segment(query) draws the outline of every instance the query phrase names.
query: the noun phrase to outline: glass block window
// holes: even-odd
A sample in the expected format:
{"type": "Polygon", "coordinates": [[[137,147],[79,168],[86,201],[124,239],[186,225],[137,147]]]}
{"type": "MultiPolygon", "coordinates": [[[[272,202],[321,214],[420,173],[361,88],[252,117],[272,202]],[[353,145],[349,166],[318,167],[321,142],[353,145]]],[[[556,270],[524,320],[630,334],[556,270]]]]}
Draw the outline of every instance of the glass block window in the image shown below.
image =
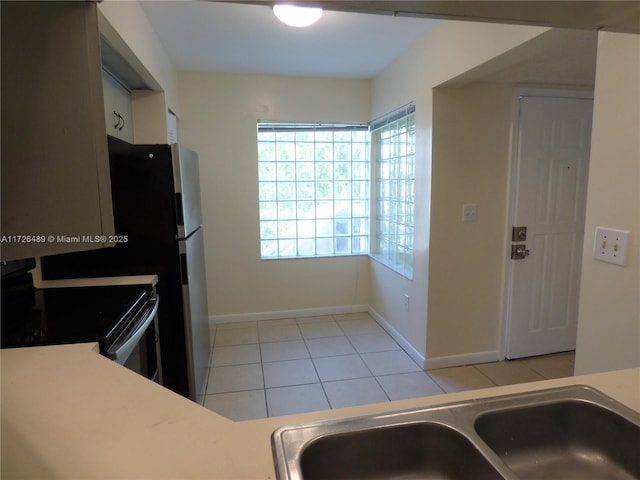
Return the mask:
{"type": "Polygon", "coordinates": [[[259,203],[261,259],[368,254],[369,246],[370,137],[368,124],[339,124],[259,122],[257,135],[258,157],[259,203]]]}
{"type": "Polygon", "coordinates": [[[415,105],[411,104],[371,123],[372,160],[375,178],[374,191],[374,207],[375,211],[374,238],[372,246],[372,256],[408,278],[412,278],[413,274],[415,153],[415,105]]]}

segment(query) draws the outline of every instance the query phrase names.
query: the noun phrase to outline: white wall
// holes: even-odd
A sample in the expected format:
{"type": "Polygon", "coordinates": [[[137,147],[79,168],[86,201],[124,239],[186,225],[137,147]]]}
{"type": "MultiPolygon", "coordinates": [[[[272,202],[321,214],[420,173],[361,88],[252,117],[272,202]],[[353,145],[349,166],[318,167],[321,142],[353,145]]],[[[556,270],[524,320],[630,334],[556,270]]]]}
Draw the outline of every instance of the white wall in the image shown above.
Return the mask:
{"type": "MultiPolygon", "coordinates": [[[[548,30],[541,28],[459,22],[442,22],[370,83],[366,82],[220,74],[182,73],[178,78],[137,1],[106,0],[98,7],[166,92],[166,105],[180,113],[180,140],[200,151],[202,173],[210,315],[223,315],[345,305],[369,304],[403,336],[418,353],[429,360],[492,350],[495,322],[486,320],[494,307],[486,305],[484,313],[474,312],[460,301],[455,305],[467,319],[461,323],[452,322],[446,313],[448,305],[460,299],[459,283],[449,277],[453,264],[435,255],[457,248],[440,235],[440,219],[454,232],[469,226],[452,222],[466,193],[480,199],[469,187],[455,193],[454,171],[465,163],[443,164],[448,155],[432,156],[433,88],[499,57],[508,58],[511,50],[548,30]],[[417,104],[416,241],[414,278],[412,282],[366,257],[263,262],[259,260],[255,120],[342,120],[367,121],[414,100],[417,104]],[[446,181],[431,192],[432,173],[446,181]],[[411,295],[411,312],[404,311],[403,293],[411,295]],[[469,329],[463,338],[455,333],[469,329]],[[487,329],[475,336],[474,329],[487,329]]],[[[581,294],[576,374],[640,365],[640,145],[640,37],[602,32],[599,39],[590,179],[581,294]],[[593,231],[598,224],[632,230],[631,250],[626,268],[599,263],[591,259],[593,231]]],[[[470,282],[479,284],[484,266],[480,267],[470,282]]],[[[476,304],[488,294],[476,292],[473,297],[476,304]]],[[[482,199],[479,219],[484,219],[486,201],[482,199]]],[[[462,272],[458,266],[453,268],[459,278],[462,272]]],[[[492,306],[497,292],[491,289],[492,306]]]]}
{"type": "Polygon", "coordinates": [[[138,0],[106,0],[98,4],[99,11],[109,23],[108,27],[112,27],[126,44],[136,58],[126,58],[135,67],[145,68],[164,93],[167,107],[178,113],[180,108],[177,90],[177,74],[168,56],[162,47],[160,41],[140,4],[138,0]]]}
{"type": "MultiPolygon", "coordinates": [[[[393,328],[409,341],[414,350],[429,361],[430,357],[456,355],[461,346],[447,346],[451,337],[446,318],[427,318],[427,305],[435,284],[448,275],[448,268],[431,268],[430,233],[435,228],[430,221],[433,211],[431,186],[432,176],[432,163],[438,160],[432,156],[433,89],[442,83],[480,65],[545,32],[546,28],[450,21],[441,23],[421,39],[373,81],[373,117],[383,114],[411,101],[416,100],[416,204],[414,268],[414,278],[411,282],[373,261],[371,267],[371,285],[369,303],[393,328]],[[403,293],[409,293],[411,300],[411,312],[406,312],[403,307],[403,293]]],[[[484,351],[487,347],[486,342],[475,343],[472,338],[464,348],[469,352],[484,351]]],[[[452,285],[445,289],[447,298],[455,298],[459,291],[452,285]]]]}
{"type": "Polygon", "coordinates": [[[344,80],[235,74],[183,72],[179,74],[179,91],[183,112],[179,122],[181,141],[199,152],[206,249],[209,313],[214,316],[264,313],[301,309],[315,309],[368,304],[368,256],[288,260],[260,260],[256,128],[257,120],[312,121],[368,121],[370,117],[370,82],[366,80],[344,80]]]}
{"type": "Polygon", "coordinates": [[[504,273],[506,268],[505,242],[507,226],[511,125],[514,88],[507,84],[474,83],[463,87],[435,88],[434,93],[433,116],[433,142],[431,240],[430,273],[428,308],[430,333],[427,337],[427,349],[431,357],[439,358],[474,353],[483,357],[474,360],[496,359],[499,355],[502,318],[504,273]],[[477,222],[462,222],[462,207],[464,203],[478,204],[477,222]]]}
{"type": "Polygon", "coordinates": [[[594,99],[594,111],[585,233],[575,371],[577,375],[640,366],[640,35],[600,32],[598,42],[597,66],[594,99]],[[631,239],[626,268],[591,259],[596,225],[631,230],[631,239]]]}

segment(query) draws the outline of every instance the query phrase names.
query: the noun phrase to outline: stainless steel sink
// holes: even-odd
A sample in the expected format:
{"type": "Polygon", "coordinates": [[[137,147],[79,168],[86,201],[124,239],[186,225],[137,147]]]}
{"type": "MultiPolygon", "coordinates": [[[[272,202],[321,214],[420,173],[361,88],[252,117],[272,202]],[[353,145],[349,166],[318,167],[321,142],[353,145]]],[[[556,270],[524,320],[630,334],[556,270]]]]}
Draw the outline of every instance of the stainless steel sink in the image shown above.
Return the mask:
{"type": "Polygon", "coordinates": [[[555,403],[518,408],[484,414],[477,419],[475,426],[479,435],[490,448],[499,455],[503,462],[522,479],[561,479],[565,480],[602,479],[640,479],[640,429],[630,421],[612,411],[593,404],[577,401],[563,401],[555,403]]]}
{"type": "Polygon", "coordinates": [[[277,476],[280,480],[291,479],[317,480],[364,479],[486,480],[500,479],[579,480],[640,480],[640,415],[594,389],[582,386],[576,386],[409,410],[278,428],[271,437],[277,476]]]}
{"type": "Polygon", "coordinates": [[[300,458],[301,478],[312,480],[333,480],[363,478],[367,479],[410,478],[465,480],[467,479],[490,480],[502,478],[498,473],[469,440],[457,431],[447,426],[429,422],[419,422],[377,427],[322,436],[314,440],[305,447],[300,458]]]}

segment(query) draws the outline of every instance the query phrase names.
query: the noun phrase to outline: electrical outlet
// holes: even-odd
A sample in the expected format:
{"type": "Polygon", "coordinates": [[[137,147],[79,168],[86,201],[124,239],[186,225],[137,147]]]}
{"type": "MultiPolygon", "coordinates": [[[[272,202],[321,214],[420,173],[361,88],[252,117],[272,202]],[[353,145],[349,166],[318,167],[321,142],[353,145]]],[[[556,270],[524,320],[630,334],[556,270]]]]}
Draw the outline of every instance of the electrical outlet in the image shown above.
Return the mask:
{"type": "Polygon", "coordinates": [[[477,222],[477,216],[478,204],[463,204],[463,209],[462,222],[477,222]]]}
{"type": "Polygon", "coordinates": [[[594,259],[623,266],[625,265],[629,231],[613,229],[602,227],[596,227],[593,255],[594,259]]]}
{"type": "Polygon", "coordinates": [[[409,295],[405,293],[404,296],[404,305],[407,312],[411,311],[410,310],[410,297],[409,295]]]}

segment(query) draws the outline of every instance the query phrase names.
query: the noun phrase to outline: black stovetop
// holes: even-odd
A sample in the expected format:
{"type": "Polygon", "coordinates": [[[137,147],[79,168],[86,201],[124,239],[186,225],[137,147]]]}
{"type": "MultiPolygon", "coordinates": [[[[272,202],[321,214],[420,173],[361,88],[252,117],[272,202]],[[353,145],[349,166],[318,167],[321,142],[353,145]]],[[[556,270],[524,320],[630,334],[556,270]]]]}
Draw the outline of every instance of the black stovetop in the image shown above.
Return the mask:
{"type": "Polygon", "coordinates": [[[45,289],[13,289],[9,292],[3,291],[2,300],[1,348],[88,342],[97,341],[107,333],[132,310],[136,309],[151,293],[151,285],[118,285],[111,286],[77,287],[45,289]]]}

